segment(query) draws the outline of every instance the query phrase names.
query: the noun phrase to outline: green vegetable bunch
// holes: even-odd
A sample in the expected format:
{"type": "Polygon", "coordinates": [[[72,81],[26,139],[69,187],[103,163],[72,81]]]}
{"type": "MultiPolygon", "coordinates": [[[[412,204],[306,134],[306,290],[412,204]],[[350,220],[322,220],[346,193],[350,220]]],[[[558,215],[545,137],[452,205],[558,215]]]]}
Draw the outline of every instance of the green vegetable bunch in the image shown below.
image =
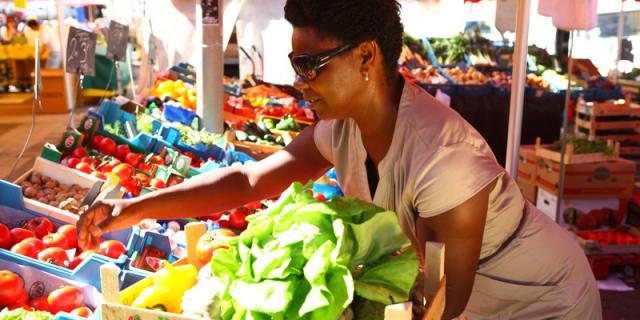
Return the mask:
{"type": "MultiPolygon", "coordinates": [[[[604,153],[608,155],[614,155],[615,151],[613,147],[607,145],[607,143],[601,140],[596,140],[592,141],[587,139],[588,138],[573,136],[566,136],[565,138],[568,144],[573,144],[573,153],[576,154],[599,153],[604,153]]],[[[555,150],[561,150],[560,141],[555,141],[552,148],[555,150]]]]}
{"type": "Polygon", "coordinates": [[[212,319],[236,320],[245,319],[338,319],[356,296],[362,299],[385,305],[407,301],[418,272],[418,261],[414,250],[409,250],[395,257],[389,257],[392,253],[409,245],[407,237],[402,233],[395,214],[359,200],[338,197],[329,202],[317,202],[309,192],[310,187],[295,182],[273,206],[248,218],[249,226],[240,236],[230,240],[229,249],[217,250],[211,263],[213,277],[222,284],[211,307],[212,319]]]}
{"type": "Polygon", "coordinates": [[[43,311],[28,311],[22,308],[15,309],[13,310],[9,310],[5,308],[5,309],[0,312],[0,319],[5,320],[53,320],[56,318],[51,313],[43,311]]]}
{"type": "Polygon", "coordinates": [[[206,146],[218,145],[222,145],[224,143],[224,139],[223,135],[211,133],[203,129],[204,130],[199,131],[188,126],[182,125],[177,125],[180,133],[181,138],[183,142],[189,145],[194,146],[198,144],[202,144],[206,146]]]}
{"type": "Polygon", "coordinates": [[[143,113],[141,113],[137,115],[136,120],[136,126],[138,131],[152,135],[154,134],[153,129],[153,118],[150,116],[143,113]]]}
{"type": "Polygon", "coordinates": [[[125,134],[123,130],[123,126],[120,120],[116,120],[113,125],[109,124],[104,124],[104,129],[108,132],[114,135],[125,137],[125,134]]]}

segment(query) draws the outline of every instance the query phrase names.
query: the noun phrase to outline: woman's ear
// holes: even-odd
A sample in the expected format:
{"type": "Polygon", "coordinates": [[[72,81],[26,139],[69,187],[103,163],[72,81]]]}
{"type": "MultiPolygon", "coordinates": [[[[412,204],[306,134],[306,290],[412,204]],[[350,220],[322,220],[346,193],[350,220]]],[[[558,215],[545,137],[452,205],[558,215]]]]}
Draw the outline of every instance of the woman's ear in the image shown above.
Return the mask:
{"type": "Polygon", "coordinates": [[[368,73],[372,68],[373,64],[377,57],[377,44],[373,41],[365,41],[358,46],[358,50],[360,57],[361,62],[360,73],[368,73]]]}

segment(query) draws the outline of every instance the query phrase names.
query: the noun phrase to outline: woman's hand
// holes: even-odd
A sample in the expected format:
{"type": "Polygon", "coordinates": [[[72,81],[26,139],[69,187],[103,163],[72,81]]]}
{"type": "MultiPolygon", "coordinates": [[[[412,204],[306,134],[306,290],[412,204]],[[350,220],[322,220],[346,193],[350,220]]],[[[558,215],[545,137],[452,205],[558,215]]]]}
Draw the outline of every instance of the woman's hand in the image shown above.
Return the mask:
{"type": "Polygon", "coordinates": [[[136,223],[136,219],[130,219],[130,214],[124,210],[130,206],[126,200],[103,200],[97,202],[81,215],[77,224],[78,232],[78,241],[79,247],[83,250],[93,249],[99,245],[102,235],[111,231],[127,228],[136,223]]]}

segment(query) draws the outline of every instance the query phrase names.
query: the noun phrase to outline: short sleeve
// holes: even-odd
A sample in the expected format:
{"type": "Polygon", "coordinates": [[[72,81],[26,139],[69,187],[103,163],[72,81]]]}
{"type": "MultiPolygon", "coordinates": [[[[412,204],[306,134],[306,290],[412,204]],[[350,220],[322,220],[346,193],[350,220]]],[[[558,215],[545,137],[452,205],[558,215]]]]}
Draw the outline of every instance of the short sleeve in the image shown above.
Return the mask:
{"type": "Polygon", "coordinates": [[[414,187],[413,200],[415,208],[421,217],[430,217],[440,214],[456,207],[472,197],[499,176],[503,174],[504,170],[496,161],[490,152],[481,150],[468,143],[458,143],[453,145],[441,147],[438,151],[427,157],[417,171],[414,187]]]}
{"type": "Polygon", "coordinates": [[[332,144],[333,141],[334,121],[326,121],[322,120],[317,122],[314,128],[314,141],[317,148],[326,160],[333,164],[334,164],[334,158],[332,144]]]}

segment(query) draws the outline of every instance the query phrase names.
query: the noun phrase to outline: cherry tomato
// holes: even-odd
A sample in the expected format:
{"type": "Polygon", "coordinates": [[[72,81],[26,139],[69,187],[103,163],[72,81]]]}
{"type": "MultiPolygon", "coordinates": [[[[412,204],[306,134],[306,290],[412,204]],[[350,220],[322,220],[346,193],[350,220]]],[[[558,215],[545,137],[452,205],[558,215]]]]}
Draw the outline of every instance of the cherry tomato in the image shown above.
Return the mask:
{"type": "Polygon", "coordinates": [[[237,230],[241,231],[247,228],[248,222],[246,221],[246,217],[243,213],[236,211],[232,212],[229,216],[229,221],[231,228],[237,230]]]}
{"type": "Polygon", "coordinates": [[[98,146],[98,150],[102,153],[108,155],[114,155],[116,151],[116,144],[112,139],[108,138],[105,137],[105,138],[101,140],[98,146]]]}
{"type": "Polygon", "coordinates": [[[323,202],[327,201],[327,200],[324,194],[320,192],[316,192],[315,194],[314,192],[314,198],[315,200],[323,202]]]}
{"type": "Polygon", "coordinates": [[[74,157],[68,157],[66,163],[69,168],[75,168],[81,161],[81,159],[74,157]]]}
{"type": "Polygon", "coordinates": [[[91,175],[97,178],[102,180],[106,180],[107,178],[105,174],[105,173],[99,171],[95,171],[91,173],[91,175]]]}
{"type": "Polygon", "coordinates": [[[100,143],[104,138],[104,137],[100,135],[96,135],[91,138],[91,140],[90,145],[94,148],[98,148],[100,144],[100,143]]]}
{"type": "Polygon", "coordinates": [[[119,145],[116,147],[115,156],[117,158],[122,161],[125,161],[126,156],[130,153],[131,153],[131,151],[128,145],[124,144],[123,145],[119,145]]]}
{"type": "Polygon", "coordinates": [[[133,152],[129,152],[126,156],[125,158],[125,162],[130,165],[134,167],[137,167],[139,164],[141,159],[141,155],[133,152]]]}
{"type": "Polygon", "coordinates": [[[80,162],[80,163],[76,165],[75,169],[85,173],[87,174],[91,174],[93,171],[89,163],[84,162],[80,162]]]}
{"type": "Polygon", "coordinates": [[[85,306],[74,309],[70,313],[71,315],[75,315],[81,317],[88,318],[92,315],[92,311],[87,307],[83,307],[85,306]]]}
{"type": "Polygon", "coordinates": [[[113,168],[112,173],[116,174],[119,177],[121,185],[125,185],[131,178],[134,172],[134,171],[130,165],[126,164],[120,164],[113,168]]]}
{"type": "Polygon", "coordinates": [[[77,158],[81,158],[87,155],[86,151],[85,149],[81,147],[78,147],[71,152],[72,156],[77,158]]]}

